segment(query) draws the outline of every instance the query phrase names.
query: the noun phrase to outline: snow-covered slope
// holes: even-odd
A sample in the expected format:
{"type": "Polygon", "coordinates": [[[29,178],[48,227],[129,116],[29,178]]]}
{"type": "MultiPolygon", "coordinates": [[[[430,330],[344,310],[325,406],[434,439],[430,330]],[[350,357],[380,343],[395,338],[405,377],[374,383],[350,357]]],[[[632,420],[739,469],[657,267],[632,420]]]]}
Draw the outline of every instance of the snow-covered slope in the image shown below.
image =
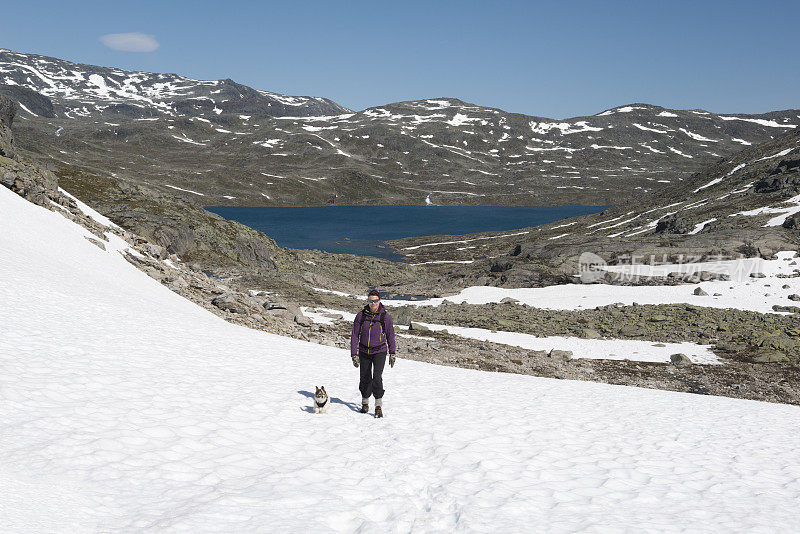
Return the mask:
{"type": "Polygon", "coordinates": [[[302,527],[351,532],[533,531],[554,532],[631,530],[789,532],[800,523],[800,447],[798,407],[435,366],[403,359],[385,373],[387,417],[381,421],[355,412],[357,374],[345,352],[231,325],[172,293],[125,262],[116,251],[103,251],[86,240],[83,229],[0,188],[0,224],[15,231],[0,233],[0,468],[0,523],[11,532],[172,531],[259,532],[296,530],[302,527]],[[324,384],[335,400],[328,415],[309,413],[313,386],[324,384]]]}

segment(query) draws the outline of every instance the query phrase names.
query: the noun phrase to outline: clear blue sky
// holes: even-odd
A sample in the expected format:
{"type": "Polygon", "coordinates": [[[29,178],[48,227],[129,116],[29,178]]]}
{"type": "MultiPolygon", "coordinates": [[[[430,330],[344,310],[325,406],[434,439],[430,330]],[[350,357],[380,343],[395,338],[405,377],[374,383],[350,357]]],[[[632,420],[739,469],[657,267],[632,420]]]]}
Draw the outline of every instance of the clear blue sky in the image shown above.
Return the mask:
{"type": "Polygon", "coordinates": [[[6,2],[0,22],[0,47],[58,57],[77,62],[156,72],[172,72],[200,79],[231,78],[252,87],[289,94],[326,97],[355,110],[397,101],[447,96],[509,111],[556,118],[593,114],[625,103],[644,102],[672,108],[701,108],[720,113],[756,113],[800,107],[800,43],[798,36],[800,1],[681,1],[439,2],[327,1],[323,2],[189,1],[127,2],[106,0],[67,2],[6,2]],[[101,35],[129,32],[153,35],[160,47],[153,52],[125,52],[107,48],[100,40],[101,35]]]}

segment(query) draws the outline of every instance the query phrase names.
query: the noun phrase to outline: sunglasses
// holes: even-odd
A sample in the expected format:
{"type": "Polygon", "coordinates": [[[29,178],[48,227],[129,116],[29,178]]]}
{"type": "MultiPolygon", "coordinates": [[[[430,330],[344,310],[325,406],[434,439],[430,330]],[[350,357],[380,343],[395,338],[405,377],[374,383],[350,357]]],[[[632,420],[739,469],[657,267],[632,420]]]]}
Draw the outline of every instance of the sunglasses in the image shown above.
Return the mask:
{"type": "Polygon", "coordinates": [[[375,303],[377,303],[381,300],[379,299],[368,299],[368,302],[372,304],[375,303]]]}

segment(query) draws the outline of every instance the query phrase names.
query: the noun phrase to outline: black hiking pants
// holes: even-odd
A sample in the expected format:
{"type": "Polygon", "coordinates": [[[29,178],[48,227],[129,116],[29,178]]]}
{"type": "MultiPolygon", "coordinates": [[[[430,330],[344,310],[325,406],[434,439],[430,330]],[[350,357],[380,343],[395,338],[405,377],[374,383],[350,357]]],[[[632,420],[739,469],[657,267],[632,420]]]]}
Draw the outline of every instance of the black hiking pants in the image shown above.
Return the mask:
{"type": "Polygon", "coordinates": [[[362,395],[362,399],[366,399],[373,395],[376,399],[380,399],[384,396],[384,391],[382,383],[382,374],[386,360],[386,351],[371,355],[367,355],[363,353],[359,353],[359,360],[360,378],[359,389],[362,395]]]}

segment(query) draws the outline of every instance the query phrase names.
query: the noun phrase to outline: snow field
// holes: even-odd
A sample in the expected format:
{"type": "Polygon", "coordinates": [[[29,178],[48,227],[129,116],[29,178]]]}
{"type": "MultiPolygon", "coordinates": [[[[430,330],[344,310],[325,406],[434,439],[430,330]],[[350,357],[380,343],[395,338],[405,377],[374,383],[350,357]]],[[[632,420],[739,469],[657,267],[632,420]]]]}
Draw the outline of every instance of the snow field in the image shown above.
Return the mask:
{"type": "Polygon", "coordinates": [[[788,532],[800,522],[800,437],[800,409],[791,406],[443,367],[404,360],[385,372],[387,418],[378,421],[357,412],[357,375],[346,352],[234,326],[179,297],[125,262],[116,251],[104,252],[87,241],[81,228],[0,188],[0,222],[16,231],[0,233],[0,325],[0,481],[11,490],[0,493],[0,522],[18,532],[40,532],[55,524],[58,532],[164,531],[177,532],[266,532],[307,528],[352,532],[485,532],[535,530],[547,532],[692,531],[788,532]],[[334,400],[329,415],[310,414],[313,385],[324,385],[334,400]]]}
{"type": "MultiPolygon", "coordinates": [[[[560,336],[547,336],[541,337],[530,334],[506,331],[492,331],[487,329],[427,323],[418,323],[435,331],[447,330],[449,334],[467,338],[519,347],[530,350],[543,350],[548,351],[552,349],[573,351],[572,357],[577,359],[585,358],[669,363],[671,354],[683,353],[696,364],[720,364],[718,357],[710,350],[710,346],[688,342],[676,343],[661,343],[643,340],[603,339],[589,339],[560,336]]],[[[324,314],[339,314],[343,316],[343,320],[353,322],[355,314],[333,309],[301,307],[302,313],[316,323],[332,325],[335,321],[324,314]]],[[[430,340],[434,338],[397,333],[397,335],[405,337],[430,340]]],[[[396,325],[397,331],[408,331],[408,326],[396,325]]]]}
{"type": "Polygon", "coordinates": [[[796,260],[794,251],[782,251],[777,253],[777,260],[765,260],[758,258],[675,264],[651,265],[642,264],[611,266],[603,266],[603,269],[624,276],[633,274],[641,276],[665,276],[671,272],[689,273],[704,270],[731,275],[731,281],[712,281],[672,286],[623,286],[604,284],[568,284],[534,288],[509,289],[486,286],[475,286],[463,289],[459,294],[447,297],[415,301],[391,301],[392,305],[437,306],[444,302],[476,304],[496,303],[507,297],[516,299],[518,303],[545,309],[564,310],[588,309],[611,304],[675,304],[680,303],[719,308],[732,308],[767,313],[781,313],[772,311],[773,304],[788,305],[793,304],[787,297],[791,294],[800,292],[800,277],[779,279],[778,274],[791,274],[800,267],[790,264],[796,260]],[[698,287],[706,291],[708,296],[693,295],[693,290],[698,287]],[[750,273],[763,273],[765,278],[749,278],[750,273]]]}

